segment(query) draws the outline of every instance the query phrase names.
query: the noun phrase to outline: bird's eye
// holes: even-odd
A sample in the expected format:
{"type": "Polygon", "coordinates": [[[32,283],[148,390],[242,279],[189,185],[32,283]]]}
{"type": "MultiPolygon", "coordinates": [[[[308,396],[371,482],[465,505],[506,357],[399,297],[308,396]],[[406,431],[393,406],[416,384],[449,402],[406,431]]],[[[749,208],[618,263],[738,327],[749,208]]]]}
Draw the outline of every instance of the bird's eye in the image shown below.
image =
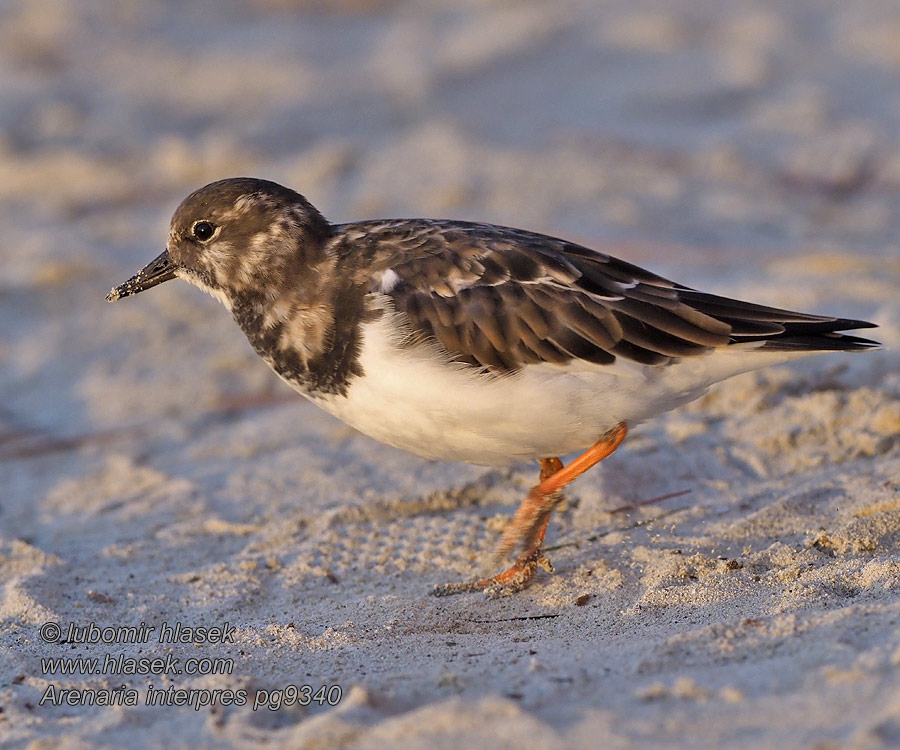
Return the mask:
{"type": "Polygon", "coordinates": [[[193,224],[192,231],[193,236],[202,242],[209,240],[215,232],[216,226],[208,221],[198,221],[193,224]]]}

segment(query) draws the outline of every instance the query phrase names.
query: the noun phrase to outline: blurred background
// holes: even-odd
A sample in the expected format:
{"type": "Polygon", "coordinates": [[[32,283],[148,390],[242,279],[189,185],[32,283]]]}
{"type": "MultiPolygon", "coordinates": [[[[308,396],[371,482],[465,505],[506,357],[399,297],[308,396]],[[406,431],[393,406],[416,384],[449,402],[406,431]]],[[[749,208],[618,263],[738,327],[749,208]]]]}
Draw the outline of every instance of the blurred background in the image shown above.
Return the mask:
{"type": "Polygon", "coordinates": [[[109,308],[102,296],[162,250],[171,211],[188,192],[214,179],[244,174],[274,179],[302,192],[332,221],[422,215],[490,221],[558,235],[620,255],[686,283],[782,305],[863,317],[875,316],[897,282],[900,197],[900,4],[892,0],[847,3],[812,0],[531,1],[527,0],[196,0],[184,1],[6,0],[0,6],[0,395],[4,426],[85,429],[172,408],[193,408],[227,393],[274,387],[275,379],[257,364],[230,321],[211,301],[177,284],[109,308]],[[177,354],[189,351],[195,362],[186,370],[177,354]]]}

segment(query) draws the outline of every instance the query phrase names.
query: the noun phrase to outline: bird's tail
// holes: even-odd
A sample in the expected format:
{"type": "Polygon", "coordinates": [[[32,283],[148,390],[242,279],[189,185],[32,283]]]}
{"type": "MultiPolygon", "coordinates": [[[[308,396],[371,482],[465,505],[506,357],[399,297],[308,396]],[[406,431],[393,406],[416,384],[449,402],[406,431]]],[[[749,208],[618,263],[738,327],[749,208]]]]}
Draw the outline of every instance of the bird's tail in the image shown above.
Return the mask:
{"type": "Polygon", "coordinates": [[[697,310],[729,324],[732,328],[730,336],[732,344],[745,344],[759,342],[758,348],[770,351],[868,351],[881,348],[880,342],[842,332],[877,327],[874,323],[860,320],[827,317],[768,307],[725,298],[693,290],[679,290],[679,297],[697,310]]]}

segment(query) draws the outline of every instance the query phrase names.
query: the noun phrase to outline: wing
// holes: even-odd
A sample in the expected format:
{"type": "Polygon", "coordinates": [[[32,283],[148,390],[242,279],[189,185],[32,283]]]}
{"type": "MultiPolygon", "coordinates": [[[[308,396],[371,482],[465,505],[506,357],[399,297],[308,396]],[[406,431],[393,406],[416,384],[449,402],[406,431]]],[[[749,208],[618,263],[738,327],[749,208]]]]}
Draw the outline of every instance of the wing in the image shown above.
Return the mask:
{"type": "Polygon", "coordinates": [[[541,362],[564,364],[576,358],[607,365],[619,357],[646,365],[662,365],[736,343],[758,341],[760,349],[868,349],[876,343],[835,332],[847,329],[873,327],[870,323],[805,314],[751,304],[695,291],[611,256],[559,239],[514,229],[474,223],[425,220],[399,220],[348,225],[338,228],[351,234],[358,249],[360,236],[365,237],[369,291],[389,295],[396,309],[405,314],[414,333],[437,340],[455,359],[495,371],[514,371],[541,362]]]}

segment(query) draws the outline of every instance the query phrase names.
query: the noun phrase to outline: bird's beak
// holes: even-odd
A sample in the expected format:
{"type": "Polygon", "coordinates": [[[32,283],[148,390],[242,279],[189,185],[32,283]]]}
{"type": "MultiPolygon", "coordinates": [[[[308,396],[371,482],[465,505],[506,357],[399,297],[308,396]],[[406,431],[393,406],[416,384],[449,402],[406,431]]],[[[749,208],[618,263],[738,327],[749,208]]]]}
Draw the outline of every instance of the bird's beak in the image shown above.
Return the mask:
{"type": "Polygon", "coordinates": [[[171,260],[167,249],[137,273],[122,284],[112,289],[105,299],[110,302],[141,292],[176,277],[175,271],[178,266],[171,260]]]}

